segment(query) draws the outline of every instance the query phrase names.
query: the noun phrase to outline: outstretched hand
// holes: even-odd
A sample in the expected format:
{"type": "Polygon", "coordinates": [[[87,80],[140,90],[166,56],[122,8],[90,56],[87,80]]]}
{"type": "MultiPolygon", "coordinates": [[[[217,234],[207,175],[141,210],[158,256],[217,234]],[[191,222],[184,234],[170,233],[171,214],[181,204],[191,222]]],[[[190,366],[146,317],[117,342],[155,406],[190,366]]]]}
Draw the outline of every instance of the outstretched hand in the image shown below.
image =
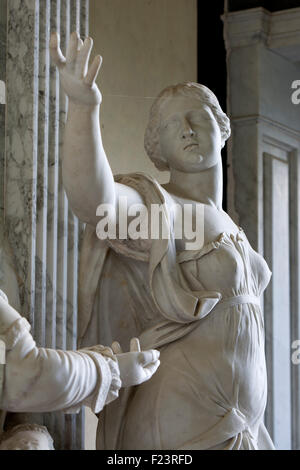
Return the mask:
{"type": "Polygon", "coordinates": [[[69,98],[71,102],[81,105],[90,106],[96,106],[100,104],[102,99],[100,91],[95,82],[101,66],[102,60],[101,56],[97,55],[89,67],[89,60],[93,44],[93,40],[89,37],[83,42],[77,33],[73,32],[70,37],[69,43],[67,48],[66,57],[62,54],[60,47],[60,38],[58,33],[52,33],[50,41],[50,53],[53,61],[59,70],[62,87],[69,98]]]}
{"type": "Polygon", "coordinates": [[[119,343],[114,342],[111,347],[118,360],[121,381],[123,387],[127,387],[140,384],[150,379],[159,367],[160,363],[159,358],[160,352],[156,350],[141,351],[139,340],[136,338],[132,338],[130,344],[130,352],[123,353],[119,343]]]}

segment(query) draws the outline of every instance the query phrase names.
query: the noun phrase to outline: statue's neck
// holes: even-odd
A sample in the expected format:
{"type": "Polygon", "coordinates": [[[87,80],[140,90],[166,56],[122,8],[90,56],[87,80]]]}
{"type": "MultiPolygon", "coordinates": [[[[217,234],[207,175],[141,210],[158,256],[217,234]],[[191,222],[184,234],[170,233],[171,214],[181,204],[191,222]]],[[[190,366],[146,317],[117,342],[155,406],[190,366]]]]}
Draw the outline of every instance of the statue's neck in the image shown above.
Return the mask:
{"type": "Polygon", "coordinates": [[[163,186],[165,190],[176,196],[210,205],[215,206],[218,210],[222,210],[223,182],[222,162],[220,161],[215,166],[197,173],[185,173],[172,168],[170,172],[170,179],[169,183],[163,186]]]}

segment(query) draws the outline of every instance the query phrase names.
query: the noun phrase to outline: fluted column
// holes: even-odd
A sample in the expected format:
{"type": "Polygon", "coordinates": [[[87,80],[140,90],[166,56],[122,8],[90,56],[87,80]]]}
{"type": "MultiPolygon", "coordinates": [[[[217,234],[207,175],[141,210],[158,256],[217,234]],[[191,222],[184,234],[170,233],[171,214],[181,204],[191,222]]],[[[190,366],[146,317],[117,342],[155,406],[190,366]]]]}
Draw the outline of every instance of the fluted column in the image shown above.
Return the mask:
{"type": "MultiPolygon", "coordinates": [[[[88,0],[16,0],[8,2],[7,61],[7,92],[5,192],[5,221],[17,271],[22,312],[30,320],[33,335],[38,345],[63,349],[76,349],[78,253],[81,229],[81,225],[69,209],[61,178],[61,147],[67,108],[66,96],[60,90],[58,72],[50,62],[48,45],[51,31],[60,32],[63,51],[71,31],[77,30],[84,37],[88,32],[88,0]]],[[[56,448],[81,448],[83,444],[83,425],[82,415],[66,415],[55,413],[40,417],[54,438],[56,448]]]]}

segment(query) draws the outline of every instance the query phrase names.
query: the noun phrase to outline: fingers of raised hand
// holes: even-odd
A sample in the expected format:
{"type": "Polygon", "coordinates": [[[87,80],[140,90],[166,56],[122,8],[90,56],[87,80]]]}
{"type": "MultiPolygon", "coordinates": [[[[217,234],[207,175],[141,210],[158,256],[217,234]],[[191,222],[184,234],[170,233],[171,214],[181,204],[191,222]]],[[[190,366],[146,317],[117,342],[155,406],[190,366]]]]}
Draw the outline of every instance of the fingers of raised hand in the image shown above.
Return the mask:
{"type": "Polygon", "coordinates": [[[83,42],[81,38],[79,38],[78,43],[78,52],[79,52],[83,45],[83,42]]]}
{"type": "Polygon", "coordinates": [[[102,58],[99,54],[98,56],[96,56],[88,70],[88,71],[84,80],[85,84],[91,87],[93,86],[97,78],[102,62],[102,58]]]}
{"type": "Polygon", "coordinates": [[[119,343],[115,341],[115,342],[112,343],[111,348],[114,354],[120,354],[122,353],[122,349],[119,343]]]}
{"type": "Polygon", "coordinates": [[[92,38],[88,37],[89,38],[86,38],[82,46],[77,54],[77,57],[75,65],[75,75],[77,78],[81,78],[85,77],[87,73],[88,65],[89,60],[93,44],[93,42],[92,38]]]}
{"type": "Polygon", "coordinates": [[[73,32],[70,37],[67,47],[66,58],[66,64],[68,68],[72,68],[74,67],[77,56],[79,45],[80,38],[77,32],[73,32]]]}
{"type": "Polygon", "coordinates": [[[66,62],[66,60],[61,51],[60,46],[60,39],[59,35],[56,32],[51,35],[50,42],[50,51],[51,57],[53,61],[58,68],[60,68],[64,66],[66,62]]]}
{"type": "Polygon", "coordinates": [[[130,352],[139,352],[141,351],[139,339],[137,338],[132,338],[130,342],[130,352]]]}

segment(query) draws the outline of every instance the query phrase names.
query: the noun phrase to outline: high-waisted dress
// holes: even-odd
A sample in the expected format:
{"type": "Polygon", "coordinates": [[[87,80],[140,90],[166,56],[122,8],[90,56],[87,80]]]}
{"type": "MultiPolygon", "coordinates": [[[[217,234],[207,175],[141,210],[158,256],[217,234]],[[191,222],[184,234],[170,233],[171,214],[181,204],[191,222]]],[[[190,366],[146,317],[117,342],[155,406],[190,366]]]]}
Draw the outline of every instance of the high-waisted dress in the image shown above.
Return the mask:
{"type": "Polygon", "coordinates": [[[222,294],[222,300],[189,334],[161,348],[161,366],[153,378],[136,389],[126,413],[126,422],[122,432],[123,448],[130,448],[134,440],[137,449],[257,449],[260,427],[262,425],[267,395],[267,380],[265,359],[263,318],[260,306],[260,295],[270,280],[270,272],[264,259],[252,249],[242,229],[237,235],[223,233],[217,241],[208,244],[198,252],[183,252],[177,257],[187,282],[193,291],[207,290],[211,291],[216,290],[222,294]],[[148,426],[145,432],[145,423],[152,423],[148,426]]]}
{"type": "Polygon", "coordinates": [[[107,449],[274,449],[273,444],[263,424],[263,419],[267,396],[267,380],[264,345],[264,325],[260,303],[262,294],[269,282],[271,273],[263,257],[252,249],[242,228],[233,233],[222,233],[213,241],[204,245],[199,251],[187,250],[178,253],[172,235],[172,199],[154,179],[137,174],[121,178],[121,182],[137,189],[148,207],[155,203],[165,204],[165,218],[171,233],[170,240],[155,240],[147,245],[147,241],[114,241],[100,246],[92,227],[86,234],[83,260],[91,273],[87,279],[87,269],[83,270],[82,286],[86,285],[82,292],[81,325],[80,330],[86,346],[97,341],[106,344],[113,340],[119,340],[124,348],[128,348],[129,337],[139,336],[143,348],[159,348],[161,352],[161,365],[152,378],[138,387],[123,391],[120,398],[105,409],[99,420],[98,448],[107,449]]]}

